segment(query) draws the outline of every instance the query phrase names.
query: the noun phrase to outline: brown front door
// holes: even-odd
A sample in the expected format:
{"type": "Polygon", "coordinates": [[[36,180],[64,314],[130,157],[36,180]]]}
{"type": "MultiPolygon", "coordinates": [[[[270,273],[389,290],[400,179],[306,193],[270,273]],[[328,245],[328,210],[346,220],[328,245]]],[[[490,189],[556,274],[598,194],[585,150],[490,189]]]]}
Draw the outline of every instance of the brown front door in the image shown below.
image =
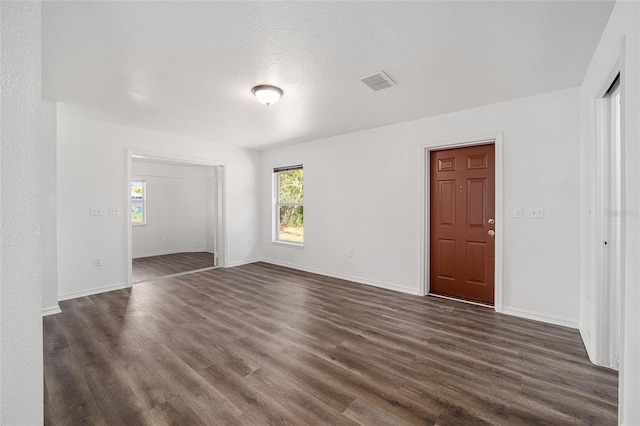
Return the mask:
{"type": "Polygon", "coordinates": [[[494,258],[495,246],[494,237],[490,234],[494,232],[495,204],[495,179],[494,144],[476,146],[431,152],[430,166],[430,292],[494,305],[494,258]]]}

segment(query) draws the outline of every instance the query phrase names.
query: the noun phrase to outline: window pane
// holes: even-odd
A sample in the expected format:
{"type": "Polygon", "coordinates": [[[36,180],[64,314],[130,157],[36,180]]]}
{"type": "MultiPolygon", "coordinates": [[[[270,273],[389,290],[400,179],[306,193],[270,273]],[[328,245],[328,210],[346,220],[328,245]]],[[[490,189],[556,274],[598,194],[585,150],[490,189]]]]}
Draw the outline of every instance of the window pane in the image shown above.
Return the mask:
{"type": "Polygon", "coordinates": [[[145,181],[131,181],[131,215],[133,224],[145,224],[145,181]]]}
{"type": "Polygon", "coordinates": [[[304,226],[303,219],[303,206],[279,206],[279,234],[278,239],[283,241],[300,242],[304,242],[303,235],[304,226]]]}
{"type": "Polygon", "coordinates": [[[132,203],[132,223],[140,224],[144,224],[144,219],[143,204],[141,203],[132,203]]]}
{"type": "Polygon", "coordinates": [[[143,200],[144,196],[144,182],[138,181],[132,181],[131,184],[131,194],[132,200],[143,200]]]}
{"type": "Polygon", "coordinates": [[[278,191],[279,189],[278,200],[279,203],[303,203],[303,170],[301,169],[295,170],[278,172],[278,191]]]}

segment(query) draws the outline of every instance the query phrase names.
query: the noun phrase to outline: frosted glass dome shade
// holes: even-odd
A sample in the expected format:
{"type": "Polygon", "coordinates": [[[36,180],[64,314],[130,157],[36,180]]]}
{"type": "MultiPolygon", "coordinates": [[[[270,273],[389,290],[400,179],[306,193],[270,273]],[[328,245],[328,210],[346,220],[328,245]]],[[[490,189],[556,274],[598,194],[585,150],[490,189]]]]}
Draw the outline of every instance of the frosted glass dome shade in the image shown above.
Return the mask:
{"type": "Polygon", "coordinates": [[[252,92],[258,100],[260,102],[266,105],[276,104],[280,98],[283,94],[283,90],[275,86],[267,85],[260,85],[253,88],[252,92]]]}

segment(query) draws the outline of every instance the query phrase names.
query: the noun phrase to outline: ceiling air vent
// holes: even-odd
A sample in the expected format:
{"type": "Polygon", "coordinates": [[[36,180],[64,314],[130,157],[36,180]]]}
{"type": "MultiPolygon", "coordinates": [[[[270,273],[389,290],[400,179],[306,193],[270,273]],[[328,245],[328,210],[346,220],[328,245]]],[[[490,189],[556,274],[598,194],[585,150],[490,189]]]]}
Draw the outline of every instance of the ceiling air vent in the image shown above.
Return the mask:
{"type": "Polygon", "coordinates": [[[397,84],[384,72],[380,71],[371,75],[361,78],[360,81],[372,89],[372,90],[377,91],[391,87],[397,84]]]}

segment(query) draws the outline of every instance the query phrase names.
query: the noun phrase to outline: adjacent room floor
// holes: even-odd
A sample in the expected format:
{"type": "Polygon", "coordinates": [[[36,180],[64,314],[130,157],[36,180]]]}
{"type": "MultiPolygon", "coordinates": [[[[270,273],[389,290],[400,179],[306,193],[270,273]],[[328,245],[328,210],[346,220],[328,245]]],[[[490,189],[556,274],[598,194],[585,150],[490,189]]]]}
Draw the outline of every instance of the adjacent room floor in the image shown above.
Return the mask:
{"type": "Polygon", "coordinates": [[[214,266],[214,254],[206,252],[187,252],[138,258],[132,260],[132,282],[136,283],[168,275],[212,267],[214,266]]]}
{"type": "Polygon", "coordinates": [[[421,424],[436,425],[489,424],[617,424],[617,372],[591,365],[577,331],[495,313],[490,309],[437,298],[413,296],[260,263],[228,269],[219,269],[136,285],[132,288],[61,302],[62,313],[44,318],[45,423],[49,425],[161,425],[166,424],[251,425],[274,424],[308,425],[343,424],[378,425],[421,424]]]}

